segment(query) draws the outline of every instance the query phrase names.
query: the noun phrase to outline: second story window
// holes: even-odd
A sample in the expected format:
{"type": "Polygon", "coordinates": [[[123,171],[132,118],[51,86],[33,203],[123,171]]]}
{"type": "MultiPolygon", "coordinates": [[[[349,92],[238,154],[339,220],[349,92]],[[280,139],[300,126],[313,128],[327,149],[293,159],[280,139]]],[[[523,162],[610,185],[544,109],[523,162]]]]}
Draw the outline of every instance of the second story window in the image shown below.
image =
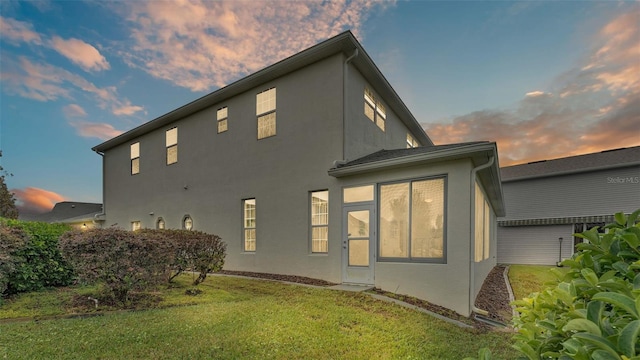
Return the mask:
{"type": "Polygon", "coordinates": [[[367,117],[373,122],[383,131],[385,131],[386,111],[385,107],[380,100],[378,100],[370,89],[365,87],[364,94],[364,112],[367,117]]]}
{"type": "Polygon", "coordinates": [[[137,142],[130,145],[131,170],[131,174],[134,175],[139,173],[140,171],[140,144],[141,143],[137,142]]]}
{"type": "Polygon", "coordinates": [[[276,88],[272,88],[257,94],[256,99],[256,113],[257,117],[258,139],[262,139],[276,135],[276,88]]]}
{"type": "Polygon", "coordinates": [[[419,146],[419,144],[411,134],[407,133],[407,141],[406,139],[407,144],[407,148],[414,148],[419,146]]]}
{"type": "Polygon", "coordinates": [[[228,122],[227,124],[228,116],[228,107],[224,107],[217,110],[217,133],[227,132],[228,128],[228,122]]]}
{"type": "Polygon", "coordinates": [[[178,159],[178,128],[173,128],[166,131],[166,155],[167,165],[177,163],[178,159]]]}

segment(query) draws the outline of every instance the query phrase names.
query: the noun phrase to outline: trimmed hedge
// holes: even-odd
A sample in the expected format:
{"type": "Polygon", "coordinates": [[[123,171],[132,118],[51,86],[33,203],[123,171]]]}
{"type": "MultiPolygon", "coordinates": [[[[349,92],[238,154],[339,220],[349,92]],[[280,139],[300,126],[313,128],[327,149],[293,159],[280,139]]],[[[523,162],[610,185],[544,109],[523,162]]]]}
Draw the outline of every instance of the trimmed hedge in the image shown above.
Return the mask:
{"type": "Polygon", "coordinates": [[[58,241],[61,235],[72,228],[67,224],[52,224],[40,222],[30,222],[6,219],[0,219],[0,276],[0,292],[4,295],[30,291],[37,291],[46,287],[63,286],[70,284],[73,279],[73,272],[71,267],[62,257],[58,248],[58,241]]]}
{"type": "Polygon", "coordinates": [[[110,294],[118,301],[125,303],[129,300],[129,293],[134,290],[142,291],[164,282],[169,282],[178,274],[186,270],[200,272],[198,277],[194,282],[194,286],[206,279],[207,273],[221,270],[224,263],[226,246],[218,236],[197,231],[177,230],[150,230],[146,229],[133,232],[115,228],[70,232],[62,236],[60,243],[60,249],[65,258],[74,266],[79,280],[88,283],[100,283],[105,285],[110,294]]]}

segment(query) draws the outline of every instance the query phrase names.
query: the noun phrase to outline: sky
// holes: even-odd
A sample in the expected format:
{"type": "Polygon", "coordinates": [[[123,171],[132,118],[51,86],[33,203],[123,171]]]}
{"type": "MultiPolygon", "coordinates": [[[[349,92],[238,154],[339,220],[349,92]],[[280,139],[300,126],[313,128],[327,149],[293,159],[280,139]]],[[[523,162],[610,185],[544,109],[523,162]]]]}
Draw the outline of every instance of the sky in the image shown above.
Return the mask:
{"type": "Polygon", "coordinates": [[[45,212],[61,201],[102,202],[102,158],[90,148],[282,59],[350,29],[436,144],[482,140],[497,141],[501,166],[640,145],[640,1],[547,1],[525,2],[503,1],[384,1],[357,0],[335,1],[101,1],[0,1],[0,165],[12,175],[5,179],[23,213],[45,212]]]}

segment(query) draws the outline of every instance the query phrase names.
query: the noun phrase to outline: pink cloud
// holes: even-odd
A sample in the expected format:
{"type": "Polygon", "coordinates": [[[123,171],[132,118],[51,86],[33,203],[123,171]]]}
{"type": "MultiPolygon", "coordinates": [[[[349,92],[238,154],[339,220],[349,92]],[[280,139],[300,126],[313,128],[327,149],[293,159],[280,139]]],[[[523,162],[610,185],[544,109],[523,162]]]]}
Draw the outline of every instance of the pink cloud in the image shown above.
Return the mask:
{"type": "Polygon", "coordinates": [[[69,121],[69,124],[75,128],[78,134],[84,137],[92,137],[100,139],[104,141],[108,140],[119,135],[123,133],[122,131],[115,129],[112,125],[104,123],[94,123],[82,120],[78,120],[74,121],[69,121]]]}
{"type": "Polygon", "coordinates": [[[478,111],[457,117],[446,123],[423,124],[431,138],[437,143],[461,142],[479,140],[497,141],[502,166],[600,151],[607,149],[636,146],[640,145],[638,126],[640,122],[640,46],[638,40],[640,36],[640,9],[614,18],[598,33],[594,47],[585,59],[575,67],[557,77],[551,90],[561,96],[553,96],[551,92],[538,90],[527,93],[514,110],[498,109],[478,111]]]}
{"type": "Polygon", "coordinates": [[[0,16],[0,32],[2,35],[3,39],[16,43],[32,43],[40,45],[42,44],[42,40],[39,34],[32,29],[32,25],[28,23],[0,16]]]}
{"type": "Polygon", "coordinates": [[[16,205],[20,213],[27,213],[31,214],[38,213],[44,213],[50,211],[57,202],[65,201],[65,197],[54,192],[34,187],[28,187],[23,189],[12,189],[11,192],[15,193],[16,205]]]}
{"type": "Polygon", "coordinates": [[[71,104],[64,107],[63,110],[64,113],[67,118],[78,117],[83,117],[87,115],[86,111],[80,106],[76,104],[71,104]]]}
{"type": "Polygon", "coordinates": [[[51,41],[51,47],[56,51],[78,65],[85,70],[106,70],[111,67],[104,57],[95,47],[79,39],[71,38],[66,40],[54,35],[51,41]]]}
{"type": "Polygon", "coordinates": [[[356,0],[347,2],[273,1],[267,6],[257,6],[253,3],[242,1],[216,2],[195,0],[186,2],[170,2],[160,1],[119,3],[115,6],[123,6],[132,27],[133,47],[121,50],[121,55],[130,66],[142,69],[157,78],[164,79],[193,91],[203,91],[223,86],[239,78],[347,29],[351,29],[357,37],[360,33],[362,24],[375,11],[381,11],[395,3],[363,0],[356,0]]]}

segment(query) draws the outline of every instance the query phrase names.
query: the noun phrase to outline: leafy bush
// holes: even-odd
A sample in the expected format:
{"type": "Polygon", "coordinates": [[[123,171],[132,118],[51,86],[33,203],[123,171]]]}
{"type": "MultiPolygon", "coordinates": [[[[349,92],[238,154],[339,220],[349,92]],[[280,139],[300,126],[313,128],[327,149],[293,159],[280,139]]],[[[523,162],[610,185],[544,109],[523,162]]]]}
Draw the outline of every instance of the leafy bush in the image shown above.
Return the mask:
{"type": "Polygon", "coordinates": [[[72,264],[80,280],[89,283],[102,283],[115,300],[124,303],[128,302],[130,290],[145,290],[167,279],[167,264],[171,263],[173,256],[173,249],[169,243],[157,237],[149,237],[145,238],[137,233],[114,228],[94,229],[86,231],[76,231],[65,234],[60,241],[60,247],[63,255],[72,264]]]}
{"type": "Polygon", "coordinates": [[[15,255],[16,251],[24,247],[26,242],[26,235],[21,229],[11,228],[0,224],[0,295],[4,293],[8,287],[10,276],[15,270],[16,264],[23,261],[23,259],[15,255]]]}
{"type": "Polygon", "coordinates": [[[189,270],[200,273],[194,281],[193,285],[197,285],[205,280],[208,273],[221,270],[224,264],[224,260],[226,255],[226,245],[219,236],[198,231],[178,230],[152,230],[144,229],[139,232],[139,235],[146,238],[162,239],[170,242],[174,255],[169,267],[173,273],[169,278],[170,281],[184,271],[189,270]]]}
{"type": "Polygon", "coordinates": [[[572,268],[565,276],[558,272],[559,282],[553,287],[524,299],[514,302],[520,315],[513,320],[518,330],[515,347],[529,359],[640,359],[640,224],[638,220],[640,209],[627,217],[621,213],[615,214],[615,223],[605,226],[606,234],[600,234],[596,228],[575,235],[589,241],[578,245],[578,252],[561,264],[572,268]]]}
{"type": "MultiPolygon", "coordinates": [[[[1,246],[6,249],[0,251],[11,257],[10,271],[4,272],[5,284],[4,293],[9,294],[21,292],[41,290],[46,287],[69,285],[73,279],[72,270],[68,263],[64,261],[58,248],[58,241],[61,235],[72,228],[67,224],[52,224],[40,222],[29,222],[3,219],[0,223],[0,227],[5,228],[5,234],[10,233],[22,239],[18,244],[9,236],[6,240],[14,245],[4,244],[5,238],[1,246]],[[14,247],[8,253],[7,250],[10,246],[14,247]]],[[[4,266],[9,269],[8,263],[4,266]]]]}

